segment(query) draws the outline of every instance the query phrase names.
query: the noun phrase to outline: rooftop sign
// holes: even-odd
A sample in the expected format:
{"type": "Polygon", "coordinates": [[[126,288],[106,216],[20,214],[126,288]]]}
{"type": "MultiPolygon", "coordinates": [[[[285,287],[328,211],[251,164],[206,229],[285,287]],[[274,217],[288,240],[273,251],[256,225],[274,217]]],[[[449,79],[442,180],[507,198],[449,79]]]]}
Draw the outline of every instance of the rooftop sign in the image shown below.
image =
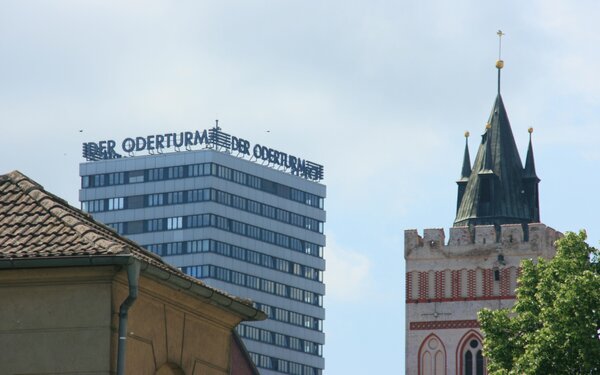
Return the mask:
{"type": "Polygon", "coordinates": [[[291,174],[305,178],[309,180],[318,181],[324,179],[324,166],[259,144],[252,145],[249,141],[222,132],[220,127],[216,126],[210,129],[182,132],[150,135],[143,137],[126,138],[119,144],[113,140],[107,140],[96,142],[87,142],[82,144],[82,156],[88,161],[95,161],[121,158],[126,156],[133,157],[135,153],[145,151],[151,154],[160,154],[166,151],[179,151],[183,149],[190,151],[200,148],[209,149],[230,153],[235,153],[250,160],[261,161],[273,167],[280,167],[291,174]]]}

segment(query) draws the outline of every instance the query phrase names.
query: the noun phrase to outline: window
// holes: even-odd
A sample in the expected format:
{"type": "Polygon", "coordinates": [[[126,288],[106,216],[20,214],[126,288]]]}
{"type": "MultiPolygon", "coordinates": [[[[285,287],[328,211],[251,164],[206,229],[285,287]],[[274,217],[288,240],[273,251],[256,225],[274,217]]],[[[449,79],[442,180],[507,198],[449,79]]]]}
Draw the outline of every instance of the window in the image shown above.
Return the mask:
{"type": "Polygon", "coordinates": [[[446,375],[446,356],[445,349],[440,339],[434,334],[430,334],[423,342],[419,350],[419,375],[446,375]]]}
{"type": "Polygon", "coordinates": [[[275,333],[275,343],[277,346],[286,347],[287,345],[287,343],[286,336],[285,336],[281,334],[275,333]]]}
{"type": "Polygon", "coordinates": [[[289,222],[290,218],[290,214],[289,212],[284,210],[278,209],[277,212],[277,219],[280,221],[285,222],[289,222]]]}
{"type": "Polygon", "coordinates": [[[292,349],[301,351],[301,344],[299,339],[294,337],[289,337],[289,347],[292,349]]]}
{"type": "Polygon", "coordinates": [[[272,281],[263,279],[262,282],[262,290],[268,293],[274,293],[275,285],[276,284],[272,281]]]}
{"type": "Polygon", "coordinates": [[[166,246],[166,254],[164,255],[175,255],[182,254],[183,252],[183,243],[181,242],[176,242],[172,243],[167,243],[166,246]]]}
{"type": "Polygon", "coordinates": [[[162,231],[163,229],[163,220],[161,219],[151,219],[146,221],[147,229],[148,232],[158,231],[162,231]]]}
{"type": "Polygon", "coordinates": [[[259,215],[261,214],[261,206],[259,202],[248,200],[247,203],[247,207],[248,211],[256,214],[259,215]]]}
{"type": "Polygon", "coordinates": [[[170,217],[172,218],[167,218],[167,230],[170,230],[181,229],[182,227],[183,220],[182,217],[170,217]]]}
{"type": "Polygon", "coordinates": [[[216,201],[219,203],[226,205],[231,206],[231,195],[225,192],[219,191],[217,191],[216,197],[216,201]]]}
{"type": "Polygon", "coordinates": [[[158,206],[163,205],[163,195],[162,193],[158,193],[156,194],[151,194],[147,196],[147,202],[148,206],[158,206]]]}
{"type": "Polygon", "coordinates": [[[232,200],[231,205],[236,208],[243,210],[246,210],[246,200],[238,196],[232,196],[232,200]]]}
{"type": "Polygon", "coordinates": [[[123,184],[124,182],[124,172],[117,172],[113,173],[109,173],[108,176],[108,185],[116,185],[123,184]]]}
{"type": "Polygon", "coordinates": [[[263,215],[267,217],[275,219],[276,217],[276,211],[275,207],[270,206],[266,205],[263,205],[263,215]]]}
{"type": "Polygon", "coordinates": [[[246,185],[246,174],[242,172],[235,170],[233,170],[233,181],[240,184],[245,185],[246,185]]]}
{"type": "Polygon", "coordinates": [[[183,175],[184,170],[183,166],[173,166],[175,167],[170,167],[167,169],[168,173],[167,172],[168,178],[169,179],[175,179],[184,177],[184,173],[183,175]]]}
{"type": "Polygon", "coordinates": [[[275,265],[276,269],[285,272],[289,272],[289,262],[285,260],[277,258],[275,262],[275,265]]]}
{"type": "Polygon", "coordinates": [[[251,225],[247,225],[247,236],[248,236],[255,239],[260,239],[260,228],[251,225]]]}
{"type": "Polygon", "coordinates": [[[164,178],[164,172],[163,168],[156,168],[148,170],[148,181],[156,181],[163,180],[164,178]]]}
{"type": "Polygon", "coordinates": [[[104,186],[105,184],[105,175],[101,174],[103,175],[94,175],[93,178],[93,186],[97,187],[104,186]]]}
{"type": "Polygon", "coordinates": [[[130,171],[128,174],[128,183],[137,183],[144,182],[144,170],[139,170],[137,171],[130,171]]]}
{"type": "Polygon", "coordinates": [[[285,285],[278,283],[276,283],[275,294],[281,296],[287,296],[287,289],[285,285]]]}
{"type": "Polygon", "coordinates": [[[119,210],[124,208],[124,198],[122,197],[118,197],[120,198],[109,198],[108,201],[108,210],[119,210]]]}
{"type": "Polygon", "coordinates": [[[485,360],[482,354],[482,340],[478,333],[474,331],[469,331],[459,343],[460,374],[465,375],[486,375],[485,360]]]}
{"type": "Polygon", "coordinates": [[[83,210],[90,213],[95,212],[104,211],[104,202],[106,202],[102,199],[98,200],[96,200],[86,201],[82,202],[82,210],[83,210]]]}
{"type": "Polygon", "coordinates": [[[183,203],[183,192],[181,191],[177,192],[171,192],[167,193],[167,204],[179,204],[183,203]]]}
{"type": "Polygon", "coordinates": [[[246,275],[246,283],[247,287],[258,290],[260,289],[260,279],[257,277],[255,277],[250,275],[246,275]]]}
{"type": "Polygon", "coordinates": [[[232,178],[232,171],[230,168],[222,166],[218,166],[218,177],[228,180],[231,180],[232,178]]]}

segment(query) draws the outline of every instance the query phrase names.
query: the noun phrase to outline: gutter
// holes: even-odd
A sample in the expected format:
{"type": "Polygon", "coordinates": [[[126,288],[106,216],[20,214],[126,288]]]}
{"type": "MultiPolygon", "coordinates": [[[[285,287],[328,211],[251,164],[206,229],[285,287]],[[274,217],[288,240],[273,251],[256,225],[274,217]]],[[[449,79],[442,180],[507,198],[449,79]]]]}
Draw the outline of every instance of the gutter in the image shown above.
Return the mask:
{"type": "Polygon", "coordinates": [[[101,255],[46,257],[14,258],[0,258],[0,269],[43,268],[82,266],[93,266],[120,265],[128,267],[135,262],[143,273],[163,281],[177,289],[184,290],[198,297],[205,299],[210,303],[219,307],[227,309],[237,314],[245,321],[252,321],[265,320],[267,317],[265,313],[233,297],[202,284],[196,283],[183,276],[144,261],[136,259],[130,254],[124,255],[101,255]]]}
{"type": "Polygon", "coordinates": [[[120,306],[119,313],[119,333],[117,364],[117,375],[124,375],[125,371],[125,363],[126,343],[127,333],[128,313],[129,309],[137,299],[139,286],[140,264],[141,263],[137,260],[132,259],[126,266],[129,288],[129,295],[120,306]]]}

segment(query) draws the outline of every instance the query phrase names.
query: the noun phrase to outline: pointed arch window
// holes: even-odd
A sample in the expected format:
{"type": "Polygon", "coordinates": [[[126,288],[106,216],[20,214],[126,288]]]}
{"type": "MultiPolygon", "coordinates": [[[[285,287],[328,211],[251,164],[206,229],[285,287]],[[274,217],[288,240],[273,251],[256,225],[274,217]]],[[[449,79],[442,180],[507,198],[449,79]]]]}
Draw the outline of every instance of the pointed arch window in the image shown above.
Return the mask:
{"type": "Polygon", "coordinates": [[[446,353],[445,348],[441,340],[434,333],[425,338],[419,350],[419,375],[446,375],[446,353]]]}
{"type": "Polygon", "coordinates": [[[474,331],[467,333],[460,342],[457,355],[459,360],[459,369],[458,374],[465,375],[487,375],[485,364],[485,360],[482,353],[482,338],[475,332],[474,331]]]}

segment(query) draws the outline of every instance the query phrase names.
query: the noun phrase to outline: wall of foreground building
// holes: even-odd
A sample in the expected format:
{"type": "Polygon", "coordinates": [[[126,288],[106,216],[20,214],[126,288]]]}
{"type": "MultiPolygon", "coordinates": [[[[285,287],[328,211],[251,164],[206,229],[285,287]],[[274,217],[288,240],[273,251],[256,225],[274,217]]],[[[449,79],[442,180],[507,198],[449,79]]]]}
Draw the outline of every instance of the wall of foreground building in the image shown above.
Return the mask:
{"type": "MultiPolygon", "coordinates": [[[[0,271],[0,297],[4,302],[0,314],[0,367],[3,374],[115,374],[118,343],[119,307],[128,295],[127,275],[122,268],[114,266],[97,267],[66,267],[4,270],[0,271]]],[[[143,272],[140,277],[139,296],[129,311],[125,369],[126,374],[172,375],[177,374],[232,374],[231,362],[235,361],[235,371],[240,374],[255,374],[249,359],[239,353],[232,357],[233,329],[242,319],[182,290],[177,290],[165,285],[162,281],[145,276],[143,272]]]]}
{"type": "Polygon", "coordinates": [[[499,232],[492,226],[456,227],[450,228],[450,235],[447,244],[444,229],[425,229],[422,236],[415,230],[405,230],[406,288],[406,374],[459,374],[463,373],[466,352],[471,352],[474,367],[481,348],[481,337],[476,318],[477,312],[483,308],[495,309],[511,307],[515,301],[515,291],[520,270],[520,262],[524,259],[551,258],[555,253],[554,243],[562,234],[543,224],[529,224],[526,234],[521,225],[501,225],[499,232]]]}

